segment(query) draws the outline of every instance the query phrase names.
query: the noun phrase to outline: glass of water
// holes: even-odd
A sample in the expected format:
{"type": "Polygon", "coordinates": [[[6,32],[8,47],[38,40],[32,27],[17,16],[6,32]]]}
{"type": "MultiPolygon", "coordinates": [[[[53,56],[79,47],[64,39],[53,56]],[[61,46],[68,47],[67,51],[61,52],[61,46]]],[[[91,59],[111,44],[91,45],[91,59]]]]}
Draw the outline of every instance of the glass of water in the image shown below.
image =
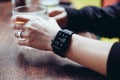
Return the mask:
{"type": "Polygon", "coordinates": [[[23,15],[34,15],[40,17],[47,18],[48,17],[47,12],[47,7],[38,5],[33,5],[29,6],[19,6],[13,9],[12,12],[13,17],[15,15],[20,15],[18,14],[23,15]]]}
{"type": "MultiPolygon", "coordinates": [[[[21,6],[17,7],[12,10],[12,14],[13,16],[16,15],[32,15],[44,18],[44,19],[48,19],[47,11],[47,7],[38,5],[33,5],[29,6],[21,6]]],[[[15,21],[15,23],[19,23],[20,24],[21,23],[22,24],[25,22],[19,22],[15,21]]],[[[17,31],[19,32],[23,31],[21,30],[17,31]]],[[[18,39],[22,39],[24,38],[20,38],[18,39]]],[[[25,47],[28,48],[30,47],[25,47]]],[[[20,33],[19,34],[20,36],[20,33]]]]}

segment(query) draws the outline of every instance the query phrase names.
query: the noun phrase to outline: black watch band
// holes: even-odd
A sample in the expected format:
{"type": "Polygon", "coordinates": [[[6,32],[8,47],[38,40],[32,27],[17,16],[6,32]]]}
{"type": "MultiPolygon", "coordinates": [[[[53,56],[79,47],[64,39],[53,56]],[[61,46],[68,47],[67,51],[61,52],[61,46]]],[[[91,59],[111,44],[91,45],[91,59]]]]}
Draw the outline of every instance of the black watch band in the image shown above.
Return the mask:
{"type": "Polygon", "coordinates": [[[73,32],[69,30],[65,29],[61,30],[57,33],[57,34],[54,40],[53,40],[51,45],[54,53],[62,57],[65,57],[65,53],[68,48],[70,44],[71,39],[73,32]]]}

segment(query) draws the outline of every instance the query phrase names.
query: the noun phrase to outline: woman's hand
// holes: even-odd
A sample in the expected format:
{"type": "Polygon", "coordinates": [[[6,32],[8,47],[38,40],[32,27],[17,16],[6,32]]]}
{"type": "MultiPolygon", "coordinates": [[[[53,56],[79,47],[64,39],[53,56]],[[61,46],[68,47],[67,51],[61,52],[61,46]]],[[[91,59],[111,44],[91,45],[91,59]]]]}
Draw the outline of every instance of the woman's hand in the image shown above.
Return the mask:
{"type": "MultiPolygon", "coordinates": [[[[47,20],[44,19],[40,17],[27,15],[21,15],[17,16],[13,16],[12,18],[12,22],[14,23],[13,29],[18,30],[22,30],[21,34],[20,34],[23,39],[19,39],[18,43],[21,45],[25,46],[29,46],[35,48],[44,50],[48,50],[48,51],[52,50],[51,45],[51,40],[53,40],[58,31],[61,29],[58,25],[55,19],[51,18],[50,18],[47,20]]],[[[16,37],[19,37],[17,36],[19,35],[15,34],[16,37]]]]}
{"type": "Polygon", "coordinates": [[[57,22],[61,28],[65,28],[67,25],[67,13],[63,7],[58,7],[54,8],[53,7],[50,11],[49,9],[49,16],[55,18],[57,22]]]}

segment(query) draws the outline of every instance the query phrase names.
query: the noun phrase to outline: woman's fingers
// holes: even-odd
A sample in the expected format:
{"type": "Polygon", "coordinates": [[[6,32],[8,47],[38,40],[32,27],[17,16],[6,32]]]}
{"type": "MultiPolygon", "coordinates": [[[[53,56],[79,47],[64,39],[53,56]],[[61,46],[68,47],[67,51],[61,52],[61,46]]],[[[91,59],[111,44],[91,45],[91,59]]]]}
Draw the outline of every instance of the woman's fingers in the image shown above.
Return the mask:
{"type": "Polygon", "coordinates": [[[16,24],[14,24],[13,27],[13,29],[17,30],[21,30],[22,29],[23,31],[24,25],[16,24]]]}
{"type": "Polygon", "coordinates": [[[30,36],[29,30],[25,31],[27,30],[24,31],[22,30],[18,30],[17,32],[16,30],[15,37],[23,39],[22,38],[23,38],[26,39],[24,38],[29,38],[30,36]]]}
{"type": "Polygon", "coordinates": [[[18,31],[21,30],[21,32],[19,32],[15,33],[15,35],[18,39],[18,44],[20,45],[33,47],[39,49],[48,50],[52,50],[50,45],[51,41],[55,36],[56,34],[60,29],[60,28],[56,22],[57,21],[53,18],[51,18],[47,19],[47,20],[41,17],[30,15],[29,16],[30,17],[28,18],[25,17],[28,16],[29,15],[25,15],[24,16],[20,17],[22,16],[18,17],[18,16],[14,18],[14,16],[12,20],[12,21],[16,21],[15,20],[22,22],[22,21],[26,23],[21,24],[14,23],[14,25],[13,29],[18,30],[18,31]],[[28,21],[26,20],[24,19],[28,19],[28,21]]]}
{"type": "Polygon", "coordinates": [[[30,19],[25,16],[21,15],[19,16],[15,15],[17,16],[13,16],[11,20],[12,22],[12,28],[16,30],[24,30],[25,28],[25,26],[24,26],[30,19]]]}
{"type": "Polygon", "coordinates": [[[12,16],[11,21],[14,22],[18,21],[19,22],[26,22],[30,20],[30,17],[26,15],[14,15],[16,16],[12,16]]]}
{"type": "Polygon", "coordinates": [[[19,40],[18,44],[24,46],[29,46],[28,41],[29,40],[25,39],[23,40],[19,40]]]}
{"type": "Polygon", "coordinates": [[[16,19],[17,22],[19,23],[19,22],[24,24],[25,23],[29,21],[29,19],[21,16],[18,16],[16,19]]]}

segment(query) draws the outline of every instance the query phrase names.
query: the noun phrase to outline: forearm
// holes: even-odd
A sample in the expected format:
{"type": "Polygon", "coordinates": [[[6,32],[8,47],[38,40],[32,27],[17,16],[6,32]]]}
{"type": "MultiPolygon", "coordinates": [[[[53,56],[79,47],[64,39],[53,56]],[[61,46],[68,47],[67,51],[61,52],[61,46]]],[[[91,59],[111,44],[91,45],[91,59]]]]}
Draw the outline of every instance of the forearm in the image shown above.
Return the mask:
{"type": "Polygon", "coordinates": [[[79,63],[84,66],[96,71],[97,72],[101,73],[102,74],[106,75],[106,68],[108,56],[110,50],[112,45],[112,43],[108,43],[95,40],[86,38],[84,37],[79,36],[74,34],[72,37],[71,44],[69,48],[67,54],[66,52],[66,57],[67,57],[72,60],[78,63],[79,63]]]}

